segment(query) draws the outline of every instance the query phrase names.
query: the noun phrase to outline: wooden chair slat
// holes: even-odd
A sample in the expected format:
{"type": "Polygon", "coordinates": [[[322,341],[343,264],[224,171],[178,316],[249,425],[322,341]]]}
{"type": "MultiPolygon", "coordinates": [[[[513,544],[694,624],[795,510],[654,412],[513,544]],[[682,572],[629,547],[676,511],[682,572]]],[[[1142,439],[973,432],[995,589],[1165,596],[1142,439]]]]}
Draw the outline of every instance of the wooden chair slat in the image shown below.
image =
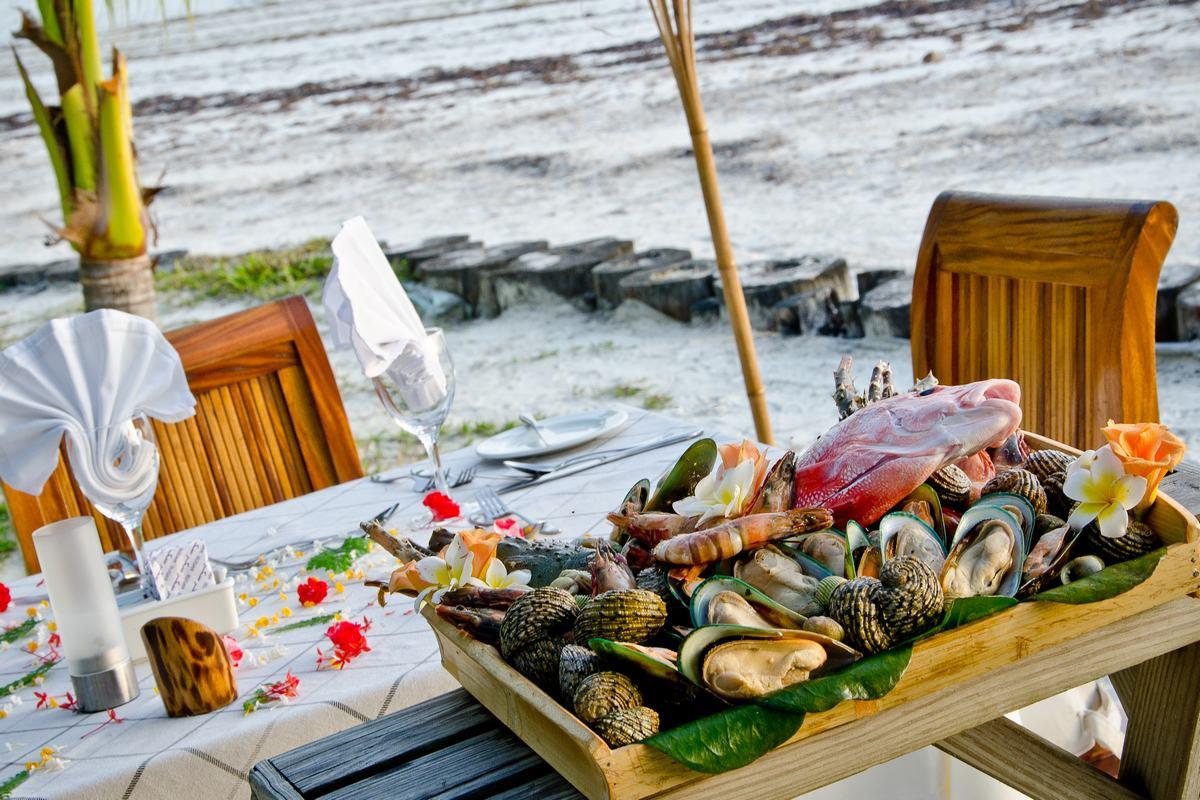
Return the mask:
{"type": "MultiPolygon", "coordinates": [[[[165,334],[179,353],[198,406],[196,417],[171,425],[154,424],[161,454],[159,489],[143,521],[144,535],[151,539],[363,476],[362,468],[337,387],[313,319],[303,298],[293,297],[165,334]]],[[[39,526],[70,516],[89,514],[97,520],[104,549],[127,548],[122,530],[95,511],[73,481],[63,456],[40,496],[33,497],[3,486],[29,572],[39,569],[29,537],[39,526]]]]}
{"type": "Polygon", "coordinates": [[[944,383],[962,383],[992,377],[1011,377],[1023,386],[1024,428],[1081,448],[1097,445],[1101,428],[1109,417],[1125,421],[1158,420],[1154,344],[1154,308],[1158,275],[1177,228],[1178,214],[1169,203],[1014,197],[948,192],[941,195],[932,207],[917,260],[912,307],[912,346],[914,375],[931,371],[944,383]]]}

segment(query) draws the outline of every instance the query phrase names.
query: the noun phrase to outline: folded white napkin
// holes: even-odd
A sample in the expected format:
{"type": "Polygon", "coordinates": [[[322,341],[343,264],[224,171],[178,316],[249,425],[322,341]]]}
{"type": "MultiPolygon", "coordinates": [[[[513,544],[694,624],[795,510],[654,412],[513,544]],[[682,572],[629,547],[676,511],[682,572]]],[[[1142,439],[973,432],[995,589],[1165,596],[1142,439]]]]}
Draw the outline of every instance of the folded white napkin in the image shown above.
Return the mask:
{"type": "Polygon", "coordinates": [[[117,503],[146,491],[146,470],[116,468],[110,458],[114,444],[111,430],[103,433],[100,429],[129,422],[139,412],[169,423],[193,416],[195,403],[177,353],[151,321],[107,308],[70,318],[54,319],[23,340],[0,352],[0,478],[21,491],[38,495],[57,464],[59,441],[66,435],[72,471],[93,502],[101,495],[117,503]]]}
{"type": "Polygon", "coordinates": [[[336,259],[324,285],[323,300],[337,347],[353,347],[366,377],[374,379],[386,373],[395,383],[405,402],[414,410],[428,409],[446,396],[446,377],[419,316],[363,218],[355,217],[344,223],[331,245],[336,259]]]}

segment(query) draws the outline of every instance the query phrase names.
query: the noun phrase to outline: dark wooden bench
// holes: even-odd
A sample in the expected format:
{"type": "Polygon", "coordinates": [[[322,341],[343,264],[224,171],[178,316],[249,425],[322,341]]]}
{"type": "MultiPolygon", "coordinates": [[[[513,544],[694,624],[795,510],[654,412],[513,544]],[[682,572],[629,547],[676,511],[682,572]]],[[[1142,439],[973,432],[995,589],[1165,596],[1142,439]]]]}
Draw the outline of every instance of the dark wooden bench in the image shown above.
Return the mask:
{"type": "MultiPolygon", "coordinates": [[[[583,796],[466,692],[460,689],[260,762],[252,770],[249,777],[254,800],[449,800],[577,800],[583,796]]],[[[1164,481],[1162,489],[1195,513],[1200,512],[1200,469],[1188,463],[1164,481]]]]}

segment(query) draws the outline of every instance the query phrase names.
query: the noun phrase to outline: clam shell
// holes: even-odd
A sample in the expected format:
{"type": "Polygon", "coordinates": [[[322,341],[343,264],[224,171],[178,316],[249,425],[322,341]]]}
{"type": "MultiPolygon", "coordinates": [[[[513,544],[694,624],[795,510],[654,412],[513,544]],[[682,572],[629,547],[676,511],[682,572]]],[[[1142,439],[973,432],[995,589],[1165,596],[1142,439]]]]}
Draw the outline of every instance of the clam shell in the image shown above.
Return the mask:
{"type": "Polygon", "coordinates": [[[825,647],[819,642],[802,639],[781,638],[777,639],[735,639],[719,643],[708,650],[703,659],[702,680],[705,686],[719,696],[729,700],[741,700],[759,697],[809,679],[812,674],[822,668],[828,659],[825,647]]]}
{"type": "Polygon", "coordinates": [[[561,654],[566,642],[560,637],[544,637],[528,644],[520,650],[509,660],[513,667],[545,691],[552,694],[559,688],[559,666],[561,654]]]}
{"type": "Polygon", "coordinates": [[[638,706],[634,708],[617,710],[597,720],[592,727],[601,738],[613,749],[639,742],[659,732],[660,722],[658,713],[647,706],[638,706]]]}
{"type": "Polygon", "coordinates": [[[1030,453],[1023,466],[1027,470],[1044,483],[1050,476],[1060,472],[1064,472],[1071,463],[1075,460],[1073,456],[1059,450],[1038,450],[1030,453]]]}
{"type": "Polygon", "coordinates": [[[1086,527],[1083,533],[1088,549],[1099,556],[1109,565],[1132,559],[1163,546],[1158,536],[1147,524],[1131,519],[1124,535],[1114,538],[1104,537],[1094,522],[1086,527]]]}
{"type": "Polygon", "coordinates": [[[641,644],[653,637],[665,625],[667,612],[663,599],[655,593],[640,589],[620,589],[601,593],[587,602],[579,612],[575,622],[575,642],[584,644],[594,637],[641,644]]]}
{"type": "Polygon", "coordinates": [[[601,671],[588,676],[580,681],[573,695],[573,704],[577,716],[586,723],[590,724],[614,711],[636,707],[642,704],[641,693],[631,679],[620,673],[609,671],[601,671]]]}
{"type": "Polygon", "coordinates": [[[1018,597],[1029,597],[1055,584],[1063,568],[1071,559],[1080,539],[1079,534],[1071,530],[1066,523],[1061,523],[1058,527],[1043,534],[1038,538],[1027,556],[1022,568],[1022,583],[1017,593],[1018,597]]]}
{"type": "Polygon", "coordinates": [[[599,671],[599,657],[587,647],[573,644],[564,646],[560,654],[558,679],[561,696],[567,700],[571,700],[580,682],[585,678],[599,671]]]}
{"type": "MultiPolygon", "coordinates": [[[[694,629],[685,639],[679,650],[679,669],[687,679],[700,686],[713,689],[704,679],[704,667],[710,650],[729,641],[771,642],[775,641],[811,643],[818,643],[826,650],[826,656],[820,672],[833,671],[860,658],[860,654],[850,646],[815,632],[796,630],[772,630],[729,625],[711,625],[694,629]]],[[[714,690],[716,694],[723,694],[714,690]]]]}
{"type": "Polygon", "coordinates": [[[540,587],[532,590],[518,599],[510,606],[500,627],[500,643],[502,655],[511,662],[514,655],[536,640],[563,634],[574,624],[578,608],[574,596],[566,590],[549,587],[540,587]]]}
{"type": "Polygon", "coordinates": [[[981,493],[985,496],[997,493],[1007,493],[1019,495],[1028,500],[1033,507],[1035,516],[1047,512],[1047,497],[1039,479],[1029,470],[1022,468],[1014,468],[999,473],[984,485],[981,493]]]}
{"type": "Polygon", "coordinates": [[[931,486],[943,503],[952,506],[963,507],[970,501],[971,483],[966,473],[959,467],[955,465],[948,465],[938,470],[931,475],[927,482],[931,486]]]}

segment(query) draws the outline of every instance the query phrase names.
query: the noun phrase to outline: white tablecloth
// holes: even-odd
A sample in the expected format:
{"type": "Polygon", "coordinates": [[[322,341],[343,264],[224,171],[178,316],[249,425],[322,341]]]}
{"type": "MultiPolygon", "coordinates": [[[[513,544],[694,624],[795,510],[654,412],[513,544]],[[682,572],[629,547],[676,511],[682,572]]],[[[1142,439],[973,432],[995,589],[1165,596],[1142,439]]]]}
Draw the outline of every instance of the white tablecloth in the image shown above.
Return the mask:
{"type": "MultiPolygon", "coordinates": [[[[64,664],[52,668],[43,685],[18,691],[19,704],[0,699],[8,714],[0,723],[0,744],[6,748],[0,784],[52,747],[66,763],[61,770],[37,769],[12,797],[122,799],[189,797],[212,799],[248,796],[247,773],[260,760],[455,688],[455,681],[441,669],[433,635],[407,599],[397,596],[383,609],[375,604],[375,591],[362,586],[362,577],[336,576],[343,586],[317,608],[301,608],[293,586],[301,559],[279,565],[259,582],[247,577],[237,590],[246,595],[237,636],[247,655],[237,672],[239,700],[219,712],[187,719],[168,719],[145,662],[138,667],[142,696],[116,711],[121,722],[109,722],[104,714],[82,715],[55,708],[36,708],[35,691],[60,696],[71,688],[64,664]],[[329,649],[324,625],[277,634],[270,632],[281,625],[334,610],[353,620],[370,619],[369,651],[341,670],[317,670],[317,648],[329,649]],[[244,715],[240,702],[264,682],[282,679],[289,671],[300,679],[297,699],[244,715]],[[255,637],[248,632],[263,617],[269,622],[255,637]]],[[[216,522],[153,543],[203,538],[214,557],[234,558],[261,553],[280,544],[324,536],[339,538],[394,501],[402,504],[388,526],[401,530],[420,510],[420,496],[406,479],[387,486],[362,479],[216,522]]],[[[680,444],[606,465],[538,487],[504,495],[512,508],[562,528],[565,538],[608,529],[604,518],[638,477],[655,478],[671,465],[686,445],[680,444]]],[[[929,748],[810,795],[825,800],[882,792],[893,798],[1019,796],[929,748]]],[[[621,447],[689,427],[685,422],[631,408],[629,424],[593,448],[621,447]]],[[[21,649],[21,643],[0,654],[0,683],[25,675],[38,660],[21,649]]],[[[367,578],[386,578],[395,561],[378,549],[360,562],[367,578]]],[[[28,605],[13,604],[0,618],[5,628],[27,619],[28,605]]],[[[33,576],[11,586],[14,597],[35,595],[40,576],[33,576]]],[[[447,464],[453,468],[477,461],[471,450],[448,455],[447,464]]],[[[479,472],[496,475],[504,471],[485,464],[479,472]]],[[[462,500],[470,499],[472,486],[456,491],[462,500]]],[[[412,536],[424,542],[428,529],[412,536]]],[[[480,475],[478,484],[498,480],[480,475]]]]}

